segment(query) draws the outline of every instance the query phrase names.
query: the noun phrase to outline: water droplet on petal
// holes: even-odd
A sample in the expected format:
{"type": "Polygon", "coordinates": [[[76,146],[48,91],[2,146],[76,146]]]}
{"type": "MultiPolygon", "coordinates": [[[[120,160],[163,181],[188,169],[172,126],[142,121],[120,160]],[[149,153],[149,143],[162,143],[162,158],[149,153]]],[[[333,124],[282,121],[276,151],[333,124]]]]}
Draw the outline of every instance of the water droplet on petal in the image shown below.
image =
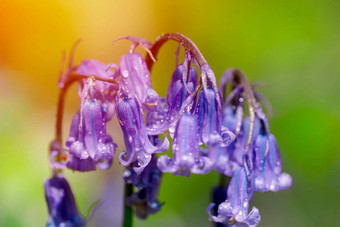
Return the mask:
{"type": "Polygon", "coordinates": [[[248,204],[248,199],[245,199],[243,203],[243,207],[246,208],[247,208],[248,204]]]}
{"type": "Polygon", "coordinates": [[[124,70],[123,72],[122,70],[122,75],[124,78],[128,78],[129,74],[130,73],[126,70],[124,70]]]}

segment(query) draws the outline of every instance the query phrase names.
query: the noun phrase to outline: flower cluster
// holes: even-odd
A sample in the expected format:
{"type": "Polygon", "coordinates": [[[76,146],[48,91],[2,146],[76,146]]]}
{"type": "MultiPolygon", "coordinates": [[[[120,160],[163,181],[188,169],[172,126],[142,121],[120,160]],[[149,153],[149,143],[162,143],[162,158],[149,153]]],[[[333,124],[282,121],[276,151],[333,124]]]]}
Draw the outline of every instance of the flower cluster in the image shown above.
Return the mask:
{"type": "Polygon", "coordinates": [[[63,168],[84,172],[98,169],[108,169],[112,165],[117,145],[113,141],[112,137],[107,132],[107,123],[116,115],[123,133],[126,150],[119,154],[119,161],[126,169],[123,176],[125,183],[134,185],[137,191],[129,195],[125,201],[128,206],[135,207],[136,217],[144,218],[159,211],[163,204],[157,199],[163,173],[167,172],[188,177],[192,174],[208,174],[212,169],[227,177],[232,177],[229,186],[219,186],[214,193],[214,202],[208,206],[207,210],[212,221],[229,225],[240,225],[256,226],[260,220],[259,210],[254,207],[248,214],[249,204],[255,191],[276,191],[289,188],[292,180],[288,174],[282,172],[282,165],[280,155],[275,138],[269,131],[268,121],[261,107],[259,97],[239,70],[229,70],[223,75],[218,89],[214,73],[191,41],[178,33],[167,37],[181,37],[180,47],[185,41],[191,45],[184,45],[185,55],[183,62],[178,65],[178,59],[170,81],[166,97],[160,97],[151,85],[150,70],[157,43],[153,44],[145,40],[134,37],[121,37],[129,40],[133,43],[128,54],[122,56],[118,65],[110,63],[106,65],[96,60],[85,60],[79,65],[73,67],[72,56],[68,68],[59,81],[59,87],[63,93],[71,82],[78,81],[78,94],[80,98],[80,106],[72,121],[68,137],[64,149],[58,137],[51,145],[50,160],[54,176],[45,182],[45,191],[50,215],[47,226],[58,226],[66,223],[70,226],[83,226],[86,222],[79,214],[69,185],[60,173],[63,168]],[[139,45],[149,53],[146,59],[134,50],[139,45]],[[245,117],[246,100],[249,108],[249,116],[245,117]],[[171,150],[173,155],[159,154],[171,150]],[[232,88],[231,92],[226,96],[228,86],[232,88]]]}
{"type": "Polygon", "coordinates": [[[210,216],[211,220],[230,225],[234,223],[238,226],[244,224],[248,226],[256,226],[260,220],[260,215],[257,208],[254,206],[249,214],[248,211],[249,203],[254,192],[277,191],[289,188],[292,182],[291,176],[286,173],[281,173],[282,169],[281,159],[278,147],[274,136],[270,134],[268,121],[257,99],[258,95],[249,84],[245,76],[238,70],[230,69],[225,72],[221,78],[220,89],[225,93],[228,86],[232,88],[230,95],[224,100],[223,117],[223,125],[227,127],[235,134],[236,138],[227,148],[210,148],[207,155],[214,158],[215,162],[214,169],[220,173],[232,177],[227,192],[226,200],[219,204],[217,211],[214,216],[212,210],[215,205],[214,203],[210,204],[207,210],[210,216]],[[249,112],[249,117],[244,117],[245,100],[248,102],[249,112]]]}

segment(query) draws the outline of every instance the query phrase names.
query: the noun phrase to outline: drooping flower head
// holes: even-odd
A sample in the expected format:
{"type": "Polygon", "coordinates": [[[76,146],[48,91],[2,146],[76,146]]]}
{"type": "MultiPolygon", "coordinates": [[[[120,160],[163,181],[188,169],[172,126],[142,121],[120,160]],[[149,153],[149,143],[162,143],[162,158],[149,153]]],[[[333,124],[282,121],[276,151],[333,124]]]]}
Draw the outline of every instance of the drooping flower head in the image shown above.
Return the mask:
{"type": "Polygon", "coordinates": [[[173,139],[173,143],[172,147],[173,153],[173,158],[166,156],[161,156],[158,161],[157,166],[164,172],[171,172],[177,175],[189,176],[191,172],[194,173],[204,174],[210,172],[210,163],[207,157],[200,157],[199,149],[200,143],[200,133],[199,122],[197,118],[194,114],[195,99],[190,99],[195,92],[198,92],[194,89],[197,85],[198,79],[197,72],[195,67],[190,66],[190,62],[188,59],[190,55],[186,54],[186,57],[184,63],[177,66],[172,76],[168,90],[167,97],[168,112],[167,117],[168,121],[164,120],[165,124],[169,122],[173,119],[178,118],[177,122],[169,128],[170,134],[173,139]]]}
{"type": "Polygon", "coordinates": [[[209,87],[206,91],[202,90],[199,95],[195,111],[195,116],[199,123],[199,127],[200,141],[210,147],[220,146],[221,147],[226,147],[234,140],[234,136],[232,132],[226,127],[222,125],[222,112],[218,104],[218,100],[222,98],[219,92],[216,100],[216,95],[213,88],[209,87]]]}
{"type": "Polygon", "coordinates": [[[282,173],[282,163],[280,154],[275,137],[271,134],[270,134],[266,116],[263,113],[262,109],[258,108],[256,112],[261,118],[261,133],[257,135],[256,140],[254,146],[254,164],[255,186],[255,191],[277,191],[287,189],[291,186],[292,180],[291,176],[286,173],[282,173]]]}
{"type": "Polygon", "coordinates": [[[172,148],[173,148],[173,159],[165,155],[160,157],[158,160],[157,166],[164,172],[171,172],[177,175],[181,175],[189,177],[191,172],[199,174],[205,174],[209,172],[211,168],[211,165],[209,159],[205,157],[200,157],[199,152],[199,144],[198,123],[194,116],[189,113],[185,113],[180,119],[177,125],[174,136],[172,148]]]}
{"type": "MultiPolygon", "coordinates": [[[[181,117],[185,112],[192,112],[195,101],[199,87],[198,84],[198,76],[197,71],[195,67],[190,67],[190,61],[185,60],[183,64],[178,65],[172,75],[167,94],[166,98],[161,98],[157,104],[157,108],[154,110],[149,112],[148,117],[148,126],[146,130],[149,135],[158,135],[165,132],[165,131],[169,130],[171,138],[173,137],[175,129],[177,123],[181,117]]],[[[186,54],[186,59],[190,55],[186,54]]]]}
{"type": "Polygon", "coordinates": [[[242,72],[238,70],[230,69],[225,72],[221,79],[221,89],[224,95],[228,85],[232,87],[229,97],[225,97],[224,109],[223,124],[235,133],[236,139],[225,151],[228,155],[229,159],[234,160],[241,166],[247,160],[247,175],[254,174],[255,180],[255,191],[267,191],[269,190],[276,191],[289,188],[291,184],[291,177],[285,173],[281,173],[282,165],[280,155],[275,138],[269,131],[268,119],[262,110],[257,94],[249,84],[242,72]],[[243,118],[244,101],[246,100],[249,108],[249,117],[243,118]]]}
{"type": "Polygon", "coordinates": [[[235,134],[236,138],[228,147],[216,149],[210,147],[209,156],[213,164],[213,168],[221,173],[232,177],[227,193],[227,200],[219,205],[217,212],[213,213],[212,208],[216,205],[210,204],[207,210],[211,219],[215,222],[223,223],[229,226],[256,226],[260,220],[259,211],[254,207],[248,215],[248,206],[254,191],[276,191],[289,188],[291,184],[291,177],[285,173],[281,173],[281,160],[276,141],[273,135],[269,133],[269,126],[268,121],[261,107],[257,94],[249,84],[244,75],[238,70],[231,69],[226,71],[221,79],[221,90],[225,95],[228,85],[232,88],[229,96],[224,96],[223,126],[227,127],[235,134]],[[249,116],[244,118],[245,101],[247,101],[249,116]]]}
{"type": "MultiPolygon", "coordinates": [[[[115,153],[116,145],[112,140],[111,136],[106,133],[106,125],[108,120],[111,119],[115,112],[114,108],[116,99],[117,90],[117,86],[104,81],[96,81],[94,78],[90,77],[86,79],[83,79],[79,85],[78,90],[81,99],[80,110],[73,118],[69,136],[66,142],[66,147],[69,151],[69,159],[66,165],[71,169],[81,171],[86,171],[95,170],[96,166],[101,169],[108,169],[112,164],[114,153],[115,153]]],[[[88,76],[93,75],[104,78],[114,77],[113,72],[109,73],[104,65],[98,61],[91,60],[85,61],[77,68],[79,74],[88,76]]]]}
{"type": "Polygon", "coordinates": [[[226,201],[220,204],[219,204],[216,215],[213,215],[212,210],[216,204],[213,203],[208,206],[207,211],[209,214],[211,220],[215,222],[227,224],[227,226],[246,226],[255,227],[259,223],[261,218],[258,209],[254,206],[249,214],[248,212],[249,204],[253,194],[253,186],[252,188],[253,180],[249,183],[246,171],[244,167],[239,167],[234,173],[229,185],[228,188],[226,201]]]}
{"type": "Polygon", "coordinates": [[[139,100],[142,105],[146,108],[151,105],[155,105],[159,98],[159,96],[156,91],[152,88],[151,83],[150,73],[146,64],[140,53],[134,52],[135,48],[139,45],[143,48],[152,56],[151,52],[148,50],[151,46],[150,42],[146,40],[129,36],[117,38],[114,42],[118,40],[125,39],[129,40],[133,42],[129,53],[120,57],[120,66],[121,80],[126,88],[133,92],[139,100]]]}
{"type": "MultiPolygon", "coordinates": [[[[222,121],[221,96],[216,87],[214,74],[208,65],[200,66],[203,89],[198,93],[199,89],[197,69],[190,63],[198,64],[192,56],[190,52],[185,52],[185,58],[183,63],[177,66],[172,76],[168,89],[166,100],[166,108],[157,108],[157,110],[150,113],[148,119],[156,123],[147,128],[147,133],[151,135],[155,135],[163,132],[169,129],[170,135],[173,139],[173,157],[172,159],[167,156],[161,156],[158,162],[158,167],[165,172],[172,172],[176,175],[180,175],[189,176],[191,172],[204,174],[210,171],[211,163],[207,157],[203,157],[199,151],[202,144],[213,147],[227,147],[234,139],[234,134],[222,125],[222,121]],[[209,80],[207,83],[207,76],[209,80]]],[[[161,106],[165,106],[164,101],[161,106]]]]}
{"type": "MultiPolygon", "coordinates": [[[[176,65],[176,69],[173,74],[168,88],[167,99],[167,104],[168,112],[164,119],[163,124],[156,127],[148,127],[146,132],[150,135],[158,135],[170,129],[170,135],[173,136],[173,130],[182,115],[187,112],[187,109],[192,109],[189,111],[193,113],[196,105],[198,114],[194,114],[199,118],[200,112],[202,119],[197,119],[200,121],[204,118],[206,123],[210,120],[206,117],[213,117],[215,121],[210,124],[201,125],[205,127],[205,133],[204,138],[211,137],[211,141],[207,139],[205,141],[216,146],[217,140],[212,138],[221,138],[219,145],[227,146],[229,139],[228,133],[226,133],[226,129],[221,127],[221,119],[222,103],[221,96],[217,88],[215,76],[209,65],[206,63],[199,65],[192,52],[186,50],[183,64],[176,65]],[[199,82],[198,75],[195,66],[199,68],[201,72],[201,78],[199,82]],[[218,107],[218,113],[213,112],[216,108],[216,104],[218,107]],[[196,102],[198,95],[200,98],[200,103],[196,102]],[[202,92],[198,93],[200,88],[203,88],[202,92]],[[212,97],[210,90],[213,92],[212,97]]],[[[177,50],[177,55],[180,53],[177,50]]],[[[201,138],[199,143],[202,143],[201,138]]],[[[200,130],[201,135],[202,130],[200,130]]]]}
{"type": "Polygon", "coordinates": [[[89,99],[84,101],[81,110],[74,117],[72,123],[69,137],[66,142],[66,146],[69,151],[70,159],[67,164],[67,167],[79,171],[87,171],[95,169],[95,165],[99,168],[106,169],[111,166],[116,147],[116,144],[112,140],[111,136],[106,133],[106,121],[105,112],[102,104],[97,99],[89,99]]]}
{"type": "Polygon", "coordinates": [[[120,66],[122,78],[124,85],[133,92],[134,92],[142,104],[152,104],[156,103],[159,97],[156,91],[152,89],[150,77],[150,73],[142,56],[138,53],[129,53],[129,54],[121,56],[120,62],[120,66]]]}
{"type": "Polygon", "coordinates": [[[45,198],[48,206],[48,210],[49,214],[47,224],[48,227],[69,226],[75,226],[77,227],[86,226],[86,223],[83,217],[80,215],[76,205],[75,199],[70,186],[66,180],[62,175],[56,175],[49,179],[46,179],[44,183],[45,194],[45,198]]]}
{"type": "Polygon", "coordinates": [[[126,148],[126,152],[121,153],[119,157],[121,164],[125,166],[129,166],[133,162],[138,165],[134,167],[134,171],[138,173],[142,172],[144,168],[148,165],[151,159],[151,155],[155,153],[167,151],[169,148],[169,142],[166,136],[163,143],[159,138],[156,141],[154,146],[151,142],[145,130],[144,116],[141,104],[136,96],[125,88],[121,86],[117,102],[117,116],[122,130],[124,135],[124,140],[126,148]]]}

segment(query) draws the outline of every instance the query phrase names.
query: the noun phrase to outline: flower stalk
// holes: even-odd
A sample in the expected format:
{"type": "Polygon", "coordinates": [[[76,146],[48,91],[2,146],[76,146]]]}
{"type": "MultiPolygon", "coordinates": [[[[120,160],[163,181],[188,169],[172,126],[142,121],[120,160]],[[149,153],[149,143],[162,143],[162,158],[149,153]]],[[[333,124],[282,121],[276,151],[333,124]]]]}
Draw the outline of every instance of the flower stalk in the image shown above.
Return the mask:
{"type": "Polygon", "coordinates": [[[134,220],[133,213],[133,207],[128,205],[127,203],[127,199],[133,194],[133,184],[125,183],[124,186],[124,204],[123,221],[123,227],[132,227],[133,225],[133,218],[134,220]]]}

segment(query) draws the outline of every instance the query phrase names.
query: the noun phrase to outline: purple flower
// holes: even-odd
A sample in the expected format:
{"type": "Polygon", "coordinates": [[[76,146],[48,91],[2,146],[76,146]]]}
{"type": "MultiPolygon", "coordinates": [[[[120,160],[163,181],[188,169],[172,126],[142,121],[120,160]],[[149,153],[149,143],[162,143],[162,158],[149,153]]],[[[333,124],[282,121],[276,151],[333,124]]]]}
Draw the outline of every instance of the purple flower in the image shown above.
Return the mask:
{"type": "Polygon", "coordinates": [[[156,91],[152,89],[150,77],[150,73],[144,60],[139,53],[129,53],[129,54],[121,56],[120,63],[120,69],[124,86],[134,93],[142,104],[155,104],[159,97],[156,91]]]}
{"type": "MultiPolygon", "coordinates": [[[[83,79],[78,87],[78,92],[82,102],[86,97],[88,92],[89,83],[93,83],[92,96],[96,99],[103,103],[103,107],[106,113],[106,117],[107,121],[113,118],[115,111],[116,97],[118,90],[118,86],[114,84],[106,82],[100,81],[94,81],[90,78],[91,79],[83,79]]],[[[96,76],[100,77],[104,79],[116,79],[119,74],[119,67],[112,63],[107,66],[101,62],[96,60],[92,59],[90,60],[84,60],[76,69],[77,74],[87,76],[96,76]],[[115,72],[111,72],[110,68],[114,68],[115,72]]]]}
{"type": "Polygon", "coordinates": [[[275,137],[267,131],[270,129],[265,127],[267,119],[263,116],[261,121],[262,125],[261,133],[256,137],[254,148],[254,163],[255,185],[255,191],[277,191],[287,189],[291,186],[292,180],[291,176],[286,173],[281,173],[282,169],[282,164],[280,154],[275,137]]]}
{"type": "MultiPolygon", "coordinates": [[[[173,73],[171,79],[168,89],[167,94],[167,103],[169,107],[173,105],[173,101],[177,100],[175,98],[182,89],[184,87],[185,87],[189,88],[190,92],[193,92],[194,88],[197,86],[198,82],[198,76],[197,71],[195,67],[190,67],[186,64],[181,64],[176,67],[176,69],[173,73]]],[[[177,97],[180,101],[181,105],[186,97],[184,91],[181,92],[182,96],[177,97]]],[[[188,92],[188,88],[184,90],[188,92]]],[[[178,111],[179,110],[177,106],[176,111],[178,111]]]]}
{"type": "Polygon", "coordinates": [[[122,153],[119,157],[121,164],[125,166],[128,166],[135,161],[136,165],[133,170],[139,174],[147,166],[151,159],[151,155],[157,152],[163,152],[169,150],[169,142],[167,138],[165,138],[163,143],[160,139],[157,139],[155,145],[152,144],[145,130],[144,116],[141,105],[137,97],[122,86],[117,106],[117,116],[124,135],[125,146],[127,151],[122,153]]]}
{"type": "Polygon", "coordinates": [[[48,219],[47,226],[51,227],[64,226],[72,226],[79,227],[87,225],[84,218],[80,215],[76,205],[75,199],[70,186],[66,180],[61,174],[45,180],[44,184],[45,194],[45,198],[48,206],[48,210],[49,214],[48,219]]]}
{"type": "MultiPolygon", "coordinates": [[[[182,115],[181,112],[183,105],[187,105],[186,110],[191,112],[192,105],[194,105],[194,99],[189,103],[184,104],[188,97],[190,97],[190,94],[194,93],[195,88],[197,84],[198,77],[196,69],[193,67],[188,68],[182,64],[178,65],[175,71],[172,76],[168,90],[167,95],[167,104],[169,109],[167,119],[170,119],[170,121],[165,119],[165,122],[171,122],[172,119],[176,119],[182,115]],[[188,81],[182,81],[183,74],[184,76],[188,81]]],[[[171,137],[173,137],[176,125],[174,125],[169,129],[171,137]]]]}
{"type": "Polygon", "coordinates": [[[66,147],[68,148],[70,157],[66,167],[80,171],[87,171],[94,170],[96,166],[101,169],[108,169],[112,164],[114,153],[115,153],[116,145],[112,140],[111,136],[106,133],[106,113],[102,103],[95,99],[86,99],[81,106],[81,110],[74,117],[71,126],[69,137],[66,142],[66,147]]]}
{"type": "Polygon", "coordinates": [[[248,215],[248,205],[254,191],[276,191],[289,188],[292,180],[289,174],[282,173],[281,160],[275,137],[269,131],[269,126],[268,121],[258,101],[258,97],[241,72],[232,70],[226,72],[221,81],[221,86],[224,94],[228,83],[230,83],[233,88],[229,96],[225,99],[223,115],[223,126],[228,127],[236,136],[236,140],[224,149],[209,149],[208,156],[213,163],[213,168],[226,175],[232,175],[232,179],[228,188],[227,196],[227,200],[219,205],[217,212],[212,214],[211,209],[214,208],[214,204],[210,204],[208,208],[208,213],[213,221],[223,223],[229,226],[256,226],[260,220],[258,210],[254,207],[248,215]],[[244,100],[246,99],[249,106],[249,117],[244,118],[244,100]]]}
{"type": "Polygon", "coordinates": [[[208,157],[212,164],[212,168],[218,172],[227,176],[232,176],[236,169],[241,166],[239,162],[236,161],[233,157],[233,148],[235,145],[233,142],[230,146],[232,147],[222,147],[218,146],[210,147],[209,149],[205,150],[201,149],[201,151],[204,155],[208,157]]]}
{"type": "Polygon", "coordinates": [[[235,172],[232,178],[228,187],[227,196],[227,200],[218,206],[217,215],[212,215],[212,210],[216,204],[213,203],[208,206],[207,211],[212,221],[222,223],[228,224],[228,226],[245,226],[256,227],[260,220],[260,216],[259,212],[257,208],[253,207],[250,213],[248,214],[249,203],[252,197],[253,193],[252,185],[249,184],[248,178],[244,167],[239,167],[235,172]]]}
{"type": "Polygon", "coordinates": [[[223,112],[223,119],[222,124],[225,128],[226,127],[236,135],[237,137],[240,132],[243,120],[243,114],[244,110],[243,103],[239,103],[241,104],[235,106],[227,105],[224,107],[223,112]]]}
{"type": "Polygon", "coordinates": [[[208,88],[211,88],[214,92],[216,101],[219,107],[222,108],[222,101],[221,96],[216,83],[216,78],[214,73],[208,64],[205,64],[200,67],[201,73],[201,79],[203,87],[204,92],[207,96],[208,90],[207,92],[208,88]],[[208,82],[207,80],[208,78],[208,82]]]}
{"type": "Polygon", "coordinates": [[[133,193],[130,197],[127,198],[127,204],[130,206],[135,206],[135,213],[137,217],[144,219],[148,217],[148,215],[156,213],[160,210],[163,203],[158,202],[158,194],[162,176],[162,172],[156,167],[157,160],[156,156],[152,155],[151,161],[139,176],[132,168],[127,168],[123,175],[123,177],[126,183],[134,184],[137,188],[137,192],[133,193]]]}
{"type": "Polygon", "coordinates": [[[222,112],[218,104],[218,100],[222,100],[219,91],[217,95],[212,88],[208,88],[206,91],[202,90],[199,95],[195,111],[195,115],[199,123],[199,127],[200,141],[208,146],[214,146],[219,145],[217,146],[225,147],[229,145],[234,139],[233,133],[230,132],[227,127],[222,127],[222,112]]]}
{"type": "Polygon", "coordinates": [[[171,172],[175,175],[180,175],[189,177],[190,172],[200,174],[205,174],[209,172],[211,168],[211,163],[207,157],[200,157],[199,152],[199,144],[198,123],[194,116],[189,113],[187,113],[182,116],[177,124],[172,145],[174,158],[172,159],[165,155],[160,157],[158,160],[157,165],[160,170],[164,172],[171,172]]]}
{"type": "MultiPolygon", "coordinates": [[[[243,113],[241,112],[243,108],[241,107],[232,107],[228,105],[223,109],[223,120],[222,127],[230,129],[231,135],[230,133],[231,142],[228,147],[223,147],[217,146],[211,147],[205,152],[213,164],[213,168],[217,171],[227,176],[232,176],[234,172],[238,167],[243,166],[244,156],[248,148],[246,147],[247,137],[249,130],[249,118],[242,120],[243,113]],[[235,139],[235,134],[237,136],[235,139]]],[[[259,129],[258,125],[258,120],[256,118],[253,131],[256,135],[259,129]]]]}
{"type": "MultiPolygon", "coordinates": [[[[246,117],[242,122],[241,126],[241,130],[237,137],[235,141],[236,142],[232,144],[227,148],[230,153],[232,160],[235,160],[241,167],[244,163],[244,156],[247,155],[249,156],[252,161],[253,154],[252,152],[254,143],[257,135],[259,134],[260,130],[260,122],[258,118],[256,116],[253,125],[252,135],[250,144],[247,144],[250,128],[250,118],[246,117]]],[[[252,163],[250,163],[250,168],[252,165],[252,163]]]]}
{"type": "Polygon", "coordinates": [[[198,78],[196,69],[193,67],[188,68],[181,64],[176,67],[176,69],[173,74],[169,85],[166,100],[166,104],[163,98],[160,99],[155,110],[149,112],[148,117],[148,124],[147,133],[150,135],[157,135],[162,133],[167,130],[171,131],[170,132],[170,136],[173,137],[175,128],[178,121],[184,113],[188,111],[190,112],[192,107],[194,104],[194,97],[196,97],[196,93],[195,89],[197,86],[197,82],[198,78]],[[183,82],[183,77],[184,77],[188,80],[183,82]]]}

